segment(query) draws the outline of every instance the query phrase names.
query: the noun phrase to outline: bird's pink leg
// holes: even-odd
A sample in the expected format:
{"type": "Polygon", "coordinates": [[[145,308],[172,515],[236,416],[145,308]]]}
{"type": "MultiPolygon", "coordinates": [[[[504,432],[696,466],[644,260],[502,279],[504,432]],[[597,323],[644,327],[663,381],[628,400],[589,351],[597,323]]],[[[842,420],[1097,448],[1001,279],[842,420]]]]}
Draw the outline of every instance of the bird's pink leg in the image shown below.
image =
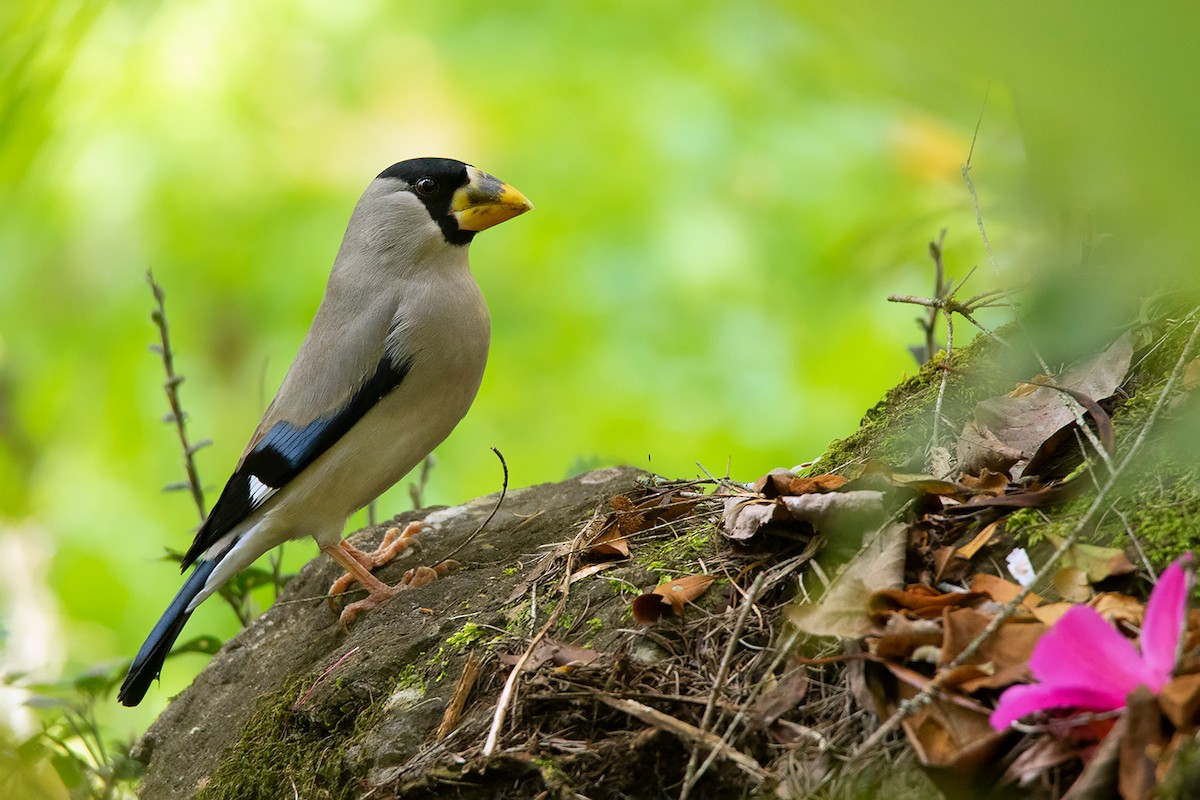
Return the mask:
{"type": "Polygon", "coordinates": [[[368,597],[344,607],[339,618],[339,624],[345,630],[356,616],[385,602],[404,590],[427,583],[437,578],[438,573],[426,566],[407,572],[401,582],[394,586],[387,585],[371,574],[371,570],[388,563],[407,548],[412,539],[421,529],[420,523],[412,522],[402,530],[393,527],[387,531],[379,547],[372,552],[364,552],[342,540],[333,545],[321,546],[322,550],[346,569],[347,573],[336,580],[330,588],[328,598],[332,609],[334,606],[334,598],[347,590],[350,585],[356,581],[368,592],[368,597]]]}

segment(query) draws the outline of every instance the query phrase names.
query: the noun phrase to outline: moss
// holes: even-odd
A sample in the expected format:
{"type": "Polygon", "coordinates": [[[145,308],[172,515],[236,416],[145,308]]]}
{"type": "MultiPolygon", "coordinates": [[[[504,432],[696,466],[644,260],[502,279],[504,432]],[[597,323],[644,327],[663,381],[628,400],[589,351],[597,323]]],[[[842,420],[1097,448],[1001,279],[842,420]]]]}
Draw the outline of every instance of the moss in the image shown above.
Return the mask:
{"type": "MultiPolygon", "coordinates": [[[[853,465],[859,465],[876,458],[894,468],[918,471],[924,470],[925,454],[931,434],[932,414],[943,375],[947,374],[942,412],[946,418],[966,420],[976,402],[998,391],[997,380],[988,380],[982,371],[996,348],[986,336],[977,336],[970,344],[955,351],[952,363],[954,371],[947,373],[942,368],[947,362],[945,351],[940,352],[915,375],[890,390],[885,397],[865,413],[856,432],[847,437],[833,442],[822,456],[799,474],[809,477],[830,472],[840,472],[853,465]]],[[[995,373],[995,364],[988,367],[995,373]]]]}
{"type": "Polygon", "coordinates": [[[637,565],[652,572],[669,572],[685,566],[690,569],[695,565],[697,557],[716,548],[716,527],[706,525],[688,531],[680,535],[658,540],[641,543],[633,550],[632,554],[637,565]]]}
{"type": "Polygon", "coordinates": [[[243,730],[240,741],[228,751],[217,770],[196,796],[201,800],[275,800],[281,797],[299,796],[316,800],[350,800],[358,795],[353,769],[344,758],[345,750],[375,727],[382,709],[382,704],[372,704],[367,697],[358,697],[333,709],[322,703],[320,715],[312,716],[296,710],[297,698],[303,697],[312,682],[311,676],[300,676],[290,681],[280,690],[264,697],[243,730]]]}
{"type": "Polygon", "coordinates": [[[425,677],[422,671],[414,664],[408,664],[401,671],[397,677],[394,687],[394,692],[410,691],[416,691],[423,695],[425,694],[425,677]]]}
{"type": "Polygon", "coordinates": [[[483,638],[486,631],[474,622],[467,622],[461,629],[446,639],[446,645],[455,650],[460,651],[483,638]]]}

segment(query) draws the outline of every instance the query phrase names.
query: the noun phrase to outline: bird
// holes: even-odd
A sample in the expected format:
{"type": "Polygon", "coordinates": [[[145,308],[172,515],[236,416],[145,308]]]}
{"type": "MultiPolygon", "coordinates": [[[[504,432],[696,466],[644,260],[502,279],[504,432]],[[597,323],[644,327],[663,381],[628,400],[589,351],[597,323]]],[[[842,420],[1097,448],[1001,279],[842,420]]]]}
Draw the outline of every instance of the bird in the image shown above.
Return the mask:
{"type": "Polygon", "coordinates": [[[137,706],[159,675],[172,646],[196,607],[261,555],[288,540],[309,536],[369,592],[367,598],[345,608],[341,621],[384,602],[406,586],[387,586],[369,572],[405,547],[415,530],[388,539],[373,554],[358,550],[342,538],[347,519],[405,476],[448,436],[470,407],[480,386],[489,349],[491,326],[488,308],[468,263],[468,248],[476,234],[534,208],[522,192],[474,166],[449,158],[414,158],[391,165],[369,184],[352,212],[320,305],[298,352],[244,452],[182,560],[181,571],[192,570],[130,664],[117,698],[124,706],[137,706]]]}

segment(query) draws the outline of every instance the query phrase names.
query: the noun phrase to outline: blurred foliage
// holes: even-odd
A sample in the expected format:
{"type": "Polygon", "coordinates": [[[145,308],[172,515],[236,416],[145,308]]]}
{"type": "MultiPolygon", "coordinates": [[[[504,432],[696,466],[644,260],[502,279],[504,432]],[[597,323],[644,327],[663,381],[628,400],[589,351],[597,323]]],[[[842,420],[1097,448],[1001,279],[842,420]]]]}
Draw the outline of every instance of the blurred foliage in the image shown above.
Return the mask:
{"type": "MultiPolygon", "coordinates": [[[[1025,286],[1026,322],[1052,359],[1087,339],[1103,339],[1132,299],[1160,284],[1193,281],[1199,113],[1190,6],[1180,2],[1145,11],[1123,4],[827,4],[758,0],[584,4],[436,2],[155,3],[144,0],[29,0],[0,10],[0,537],[49,541],[49,567],[29,574],[56,599],[24,612],[0,588],[0,618],[8,632],[0,668],[53,675],[132,654],[179,583],[162,550],[186,547],[194,520],[185,495],[158,493],[184,473],[168,426],[144,272],[151,267],[164,289],[192,438],[215,441],[196,457],[205,486],[216,491],[240,453],[310,322],[350,209],[369,179],[392,162],[417,155],[454,155],[514,183],[538,210],[477,239],[472,261],[493,313],[494,341],[487,377],[472,412],[442,448],[423,499],[453,504],[499,488],[493,444],[507,457],[514,486],[561,478],[570,470],[622,461],[685,477],[704,467],[745,479],[811,458],[914,366],[906,347],[919,341],[912,308],[886,304],[888,293],[930,293],[926,245],[944,226],[950,278],[979,267],[964,292],[1025,286]],[[982,114],[971,169],[997,262],[993,270],[960,172],[982,114]]],[[[195,654],[169,662],[163,682],[135,712],[97,703],[97,723],[125,736],[143,728],[204,662],[195,654]]],[[[238,626],[227,606],[204,604],[188,631],[226,639],[238,626]]],[[[408,507],[403,485],[379,501],[380,518],[408,507]]],[[[286,548],[284,572],[316,555],[308,542],[286,548]]]]}

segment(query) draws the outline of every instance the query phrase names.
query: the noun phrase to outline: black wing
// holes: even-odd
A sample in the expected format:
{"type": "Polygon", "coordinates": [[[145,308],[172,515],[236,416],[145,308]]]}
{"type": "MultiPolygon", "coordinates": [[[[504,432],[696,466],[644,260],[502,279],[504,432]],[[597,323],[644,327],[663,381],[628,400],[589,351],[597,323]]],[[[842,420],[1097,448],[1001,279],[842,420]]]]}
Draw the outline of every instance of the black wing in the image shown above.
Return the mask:
{"type": "Polygon", "coordinates": [[[305,469],[353,427],[364,415],[403,381],[411,367],[411,358],[396,364],[385,354],[374,373],[340,410],[300,427],[282,420],[271,427],[245,457],[236,472],[232,475],[183,559],[182,569],[186,569],[203,553],[305,469]]]}

